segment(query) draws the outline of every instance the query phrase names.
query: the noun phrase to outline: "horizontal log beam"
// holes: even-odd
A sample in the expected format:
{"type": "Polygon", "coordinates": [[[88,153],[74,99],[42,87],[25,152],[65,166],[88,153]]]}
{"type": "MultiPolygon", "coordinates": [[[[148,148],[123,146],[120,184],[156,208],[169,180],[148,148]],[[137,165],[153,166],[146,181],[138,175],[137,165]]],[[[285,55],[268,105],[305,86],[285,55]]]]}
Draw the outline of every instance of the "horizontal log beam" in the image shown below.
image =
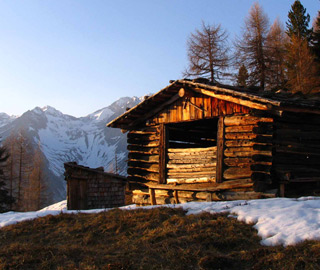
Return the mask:
{"type": "Polygon", "coordinates": [[[244,125],[240,126],[235,126],[225,127],[225,131],[226,133],[243,132],[252,132],[254,127],[259,127],[256,125],[244,125]]]}
{"type": "Polygon", "coordinates": [[[199,183],[214,182],[216,178],[214,177],[198,177],[196,178],[168,178],[167,181],[168,184],[176,183],[179,184],[184,184],[199,183]]]}
{"type": "Polygon", "coordinates": [[[217,149],[217,148],[215,145],[214,147],[198,148],[188,148],[180,149],[170,148],[168,149],[168,153],[190,153],[195,152],[193,153],[204,152],[213,151],[214,153],[217,149]]]}
{"type": "Polygon", "coordinates": [[[178,165],[183,164],[190,165],[202,163],[216,163],[216,158],[214,157],[204,157],[200,156],[196,158],[190,159],[184,156],[185,157],[183,157],[179,159],[171,159],[168,161],[168,165],[169,164],[175,165],[174,164],[178,165]]]}
{"type": "Polygon", "coordinates": [[[145,183],[146,187],[151,187],[156,189],[173,190],[195,191],[217,191],[229,189],[244,188],[248,188],[253,187],[253,183],[250,178],[246,178],[248,179],[243,179],[226,181],[221,183],[214,183],[206,184],[204,187],[202,184],[198,185],[194,184],[195,185],[172,185],[168,184],[164,185],[158,184],[149,183],[145,183]]]}
{"type": "Polygon", "coordinates": [[[233,126],[252,125],[256,125],[259,123],[271,123],[274,121],[273,118],[260,117],[256,117],[248,115],[244,115],[246,116],[226,116],[224,120],[224,124],[227,126],[233,126]]]}
{"type": "Polygon", "coordinates": [[[250,168],[250,167],[241,168],[237,167],[231,167],[227,169],[226,169],[223,174],[224,179],[234,179],[247,178],[251,177],[252,173],[252,171],[250,168]]]}
{"type": "Polygon", "coordinates": [[[220,94],[216,94],[215,92],[207,90],[200,88],[192,88],[192,90],[205,95],[219,99],[231,102],[245,106],[251,108],[261,110],[267,110],[269,109],[267,105],[256,102],[250,101],[251,100],[246,100],[232,96],[220,94]]]}
{"type": "Polygon", "coordinates": [[[201,168],[207,168],[214,167],[216,166],[216,162],[212,162],[210,163],[204,162],[206,163],[194,164],[167,164],[167,168],[170,169],[188,169],[201,168]]]}

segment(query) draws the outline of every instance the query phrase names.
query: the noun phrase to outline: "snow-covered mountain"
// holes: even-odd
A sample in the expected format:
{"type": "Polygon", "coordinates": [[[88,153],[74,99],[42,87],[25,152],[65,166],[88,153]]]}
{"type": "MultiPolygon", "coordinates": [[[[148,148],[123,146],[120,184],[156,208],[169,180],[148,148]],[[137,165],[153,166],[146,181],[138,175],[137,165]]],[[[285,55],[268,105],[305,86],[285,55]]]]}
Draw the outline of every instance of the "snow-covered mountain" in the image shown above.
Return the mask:
{"type": "Polygon", "coordinates": [[[126,135],[121,133],[120,129],[107,128],[106,124],[124,112],[128,107],[130,108],[139,103],[142,99],[135,97],[124,97],[106,107],[84,117],[77,118],[63,113],[50,106],[42,108],[37,107],[24,113],[19,117],[11,117],[4,113],[0,113],[0,138],[3,140],[12,133],[14,134],[23,130],[25,135],[33,142],[34,146],[40,145],[42,151],[46,159],[46,163],[49,176],[48,183],[49,188],[53,196],[55,202],[66,198],[66,185],[63,174],[64,170],[63,164],[66,162],[75,161],[82,165],[88,166],[93,168],[103,166],[106,171],[115,171],[115,156],[117,160],[118,173],[122,174],[126,174],[126,159],[127,155],[126,142],[126,135]]]}

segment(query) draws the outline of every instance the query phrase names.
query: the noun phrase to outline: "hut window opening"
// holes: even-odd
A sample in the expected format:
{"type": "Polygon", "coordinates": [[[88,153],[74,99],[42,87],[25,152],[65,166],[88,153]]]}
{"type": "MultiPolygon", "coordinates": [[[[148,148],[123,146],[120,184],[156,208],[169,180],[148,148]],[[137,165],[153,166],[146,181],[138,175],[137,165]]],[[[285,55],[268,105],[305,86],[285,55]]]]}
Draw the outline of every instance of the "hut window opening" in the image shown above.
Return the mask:
{"type": "Polygon", "coordinates": [[[216,178],[217,144],[217,137],[218,119],[210,119],[206,120],[202,120],[189,122],[170,124],[167,125],[168,136],[167,141],[167,183],[179,183],[177,184],[188,183],[215,182],[216,178]]]}

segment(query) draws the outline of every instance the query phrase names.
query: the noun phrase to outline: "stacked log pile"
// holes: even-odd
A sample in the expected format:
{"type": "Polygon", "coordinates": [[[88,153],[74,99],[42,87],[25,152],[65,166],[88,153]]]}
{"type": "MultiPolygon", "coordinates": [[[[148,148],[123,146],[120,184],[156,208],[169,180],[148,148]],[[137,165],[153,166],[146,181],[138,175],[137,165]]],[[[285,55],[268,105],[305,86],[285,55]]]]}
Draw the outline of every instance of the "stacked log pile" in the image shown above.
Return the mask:
{"type": "Polygon", "coordinates": [[[292,182],[305,182],[320,181],[320,121],[317,115],[287,113],[283,113],[281,117],[276,118],[275,123],[275,127],[274,144],[275,148],[274,159],[274,169],[280,180],[284,180],[292,182]]]}
{"type": "Polygon", "coordinates": [[[176,184],[189,183],[214,182],[216,178],[216,154],[217,148],[215,145],[214,147],[200,148],[168,148],[167,180],[167,184],[178,183],[176,184]]]}
{"type": "Polygon", "coordinates": [[[245,179],[250,179],[254,181],[256,191],[265,191],[266,185],[271,183],[272,151],[273,118],[263,117],[256,117],[249,115],[244,115],[242,116],[233,116],[225,117],[224,122],[224,136],[225,140],[224,145],[224,171],[223,176],[224,180],[245,179]]]}
{"type": "Polygon", "coordinates": [[[128,159],[128,180],[138,182],[143,182],[150,181],[159,182],[159,126],[154,127],[147,127],[137,130],[130,131],[127,136],[128,136],[128,144],[127,149],[129,150],[128,159]]]}

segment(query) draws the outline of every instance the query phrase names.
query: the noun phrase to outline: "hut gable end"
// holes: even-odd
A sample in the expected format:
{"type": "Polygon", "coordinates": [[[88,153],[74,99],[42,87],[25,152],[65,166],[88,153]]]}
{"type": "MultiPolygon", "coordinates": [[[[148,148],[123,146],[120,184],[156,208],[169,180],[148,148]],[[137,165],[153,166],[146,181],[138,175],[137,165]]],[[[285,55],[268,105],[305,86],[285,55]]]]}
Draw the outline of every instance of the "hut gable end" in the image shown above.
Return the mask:
{"type": "Polygon", "coordinates": [[[245,114],[250,112],[250,108],[245,106],[223,100],[216,98],[211,97],[191,91],[188,91],[184,96],[179,98],[178,100],[164,108],[154,116],[147,120],[146,125],[154,125],[170,123],[177,123],[183,121],[191,121],[204,119],[208,119],[221,116],[237,114],[245,114]]]}

